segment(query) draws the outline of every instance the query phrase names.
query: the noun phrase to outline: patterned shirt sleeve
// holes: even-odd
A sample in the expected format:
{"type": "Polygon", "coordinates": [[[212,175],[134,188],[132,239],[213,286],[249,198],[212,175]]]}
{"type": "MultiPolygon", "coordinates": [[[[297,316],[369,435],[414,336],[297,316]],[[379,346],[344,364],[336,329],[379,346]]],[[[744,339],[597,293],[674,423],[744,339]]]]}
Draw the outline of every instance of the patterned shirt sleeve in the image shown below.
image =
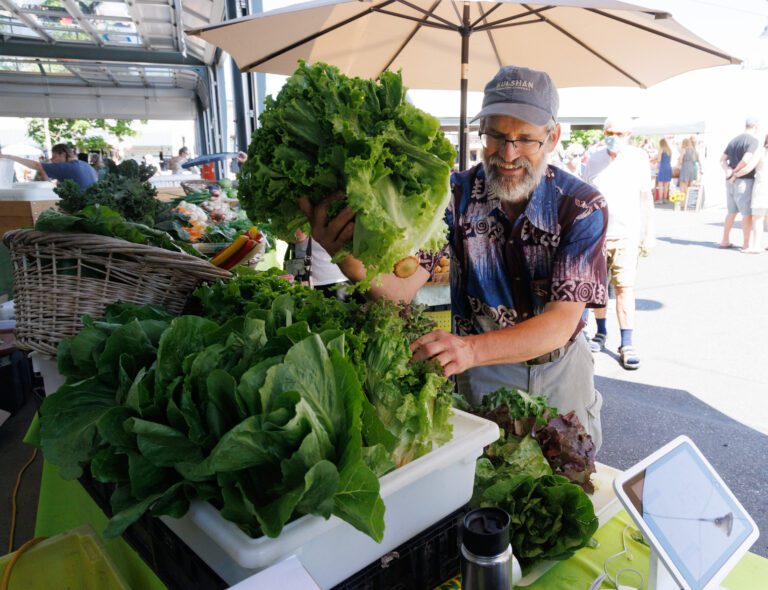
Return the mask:
{"type": "Polygon", "coordinates": [[[608,212],[604,198],[600,193],[579,191],[579,195],[571,198],[570,209],[570,220],[564,224],[553,267],[550,301],[561,301],[584,302],[591,308],[605,306],[607,299],[607,271],[605,253],[605,236],[608,218],[608,212]]]}

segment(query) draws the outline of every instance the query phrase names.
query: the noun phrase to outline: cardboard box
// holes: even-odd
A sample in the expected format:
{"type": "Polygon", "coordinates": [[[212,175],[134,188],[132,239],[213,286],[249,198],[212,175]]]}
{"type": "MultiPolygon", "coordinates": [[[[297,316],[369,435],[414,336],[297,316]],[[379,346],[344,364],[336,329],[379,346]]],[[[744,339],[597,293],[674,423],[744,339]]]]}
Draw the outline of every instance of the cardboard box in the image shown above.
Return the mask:
{"type": "Polygon", "coordinates": [[[29,201],[0,201],[0,237],[6,232],[14,229],[27,228],[31,228],[39,216],[44,210],[57,206],[58,200],[31,200],[29,201]]]}

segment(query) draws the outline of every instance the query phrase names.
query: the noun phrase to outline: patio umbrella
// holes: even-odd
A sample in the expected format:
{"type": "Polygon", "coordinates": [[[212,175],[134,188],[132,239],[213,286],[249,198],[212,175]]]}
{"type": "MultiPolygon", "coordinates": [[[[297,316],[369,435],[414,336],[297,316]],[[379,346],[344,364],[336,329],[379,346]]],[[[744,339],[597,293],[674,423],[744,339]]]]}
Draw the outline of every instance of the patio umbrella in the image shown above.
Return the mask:
{"type": "Polygon", "coordinates": [[[437,0],[318,0],[188,31],[230,53],[242,71],[255,71],[289,75],[295,71],[299,59],[336,65],[347,75],[374,78],[384,71],[402,69],[405,85],[416,89],[461,89],[459,163],[465,169],[467,128],[466,98],[468,90],[481,90],[502,65],[523,65],[548,72],[559,87],[590,86],[648,86],[685,71],[739,62],[686,29],[661,7],[670,3],[657,0],[626,2],[607,0],[564,0],[543,4],[437,0]]]}
{"type": "Polygon", "coordinates": [[[27,158],[37,158],[44,155],[43,151],[37,147],[24,143],[12,143],[4,146],[0,145],[0,152],[4,154],[27,158]]]}

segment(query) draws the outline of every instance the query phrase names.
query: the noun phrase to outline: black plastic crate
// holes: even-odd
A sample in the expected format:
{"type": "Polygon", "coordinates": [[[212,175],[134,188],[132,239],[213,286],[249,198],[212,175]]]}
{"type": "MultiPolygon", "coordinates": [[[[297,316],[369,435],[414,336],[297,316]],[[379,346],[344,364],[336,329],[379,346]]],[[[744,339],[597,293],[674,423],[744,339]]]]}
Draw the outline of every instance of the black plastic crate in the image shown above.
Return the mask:
{"type": "Polygon", "coordinates": [[[460,569],[460,534],[463,517],[469,510],[469,506],[464,506],[441,520],[376,561],[370,564],[352,576],[333,588],[333,590],[431,590],[443,582],[457,575],[460,569]]]}
{"type": "MultiPolygon", "coordinates": [[[[122,536],[170,590],[188,590],[193,589],[218,590],[230,587],[203,560],[159,519],[146,514],[125,530],[122,536]]],[[[87,471],[79,481],[94,501],[108,517],[113,516],[109,500],[114,486],[95,481],[87,471]]]]}

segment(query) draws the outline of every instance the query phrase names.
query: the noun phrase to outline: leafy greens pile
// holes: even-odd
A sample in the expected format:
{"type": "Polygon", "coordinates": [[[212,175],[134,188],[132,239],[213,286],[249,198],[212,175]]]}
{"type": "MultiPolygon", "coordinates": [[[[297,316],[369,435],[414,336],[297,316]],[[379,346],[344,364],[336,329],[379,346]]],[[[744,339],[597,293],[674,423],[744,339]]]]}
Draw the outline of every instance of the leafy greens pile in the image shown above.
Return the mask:
{"type": "Polygon", "coordinates": [[[587,544],[598,527],[593,505],[585,491],[595,491],[588,477],[594,471],[594,445],[590,457],[586,451],[591,440],[572,412],[565,416],[559,416],[556,409],[548,406],[546,398],[517,390],[500,389],[485,396],[480,407],[471,409],[476,413],[496,422],[501,430],[500,439],[487,447],[477,463],[472,507],[495,506],[505,509],[511,516],[510,539],[514,553],[525,569],[541,559],[565,559],[587,544]]]}
{"type": "Polygon", "coordinates": [[[311,333],[306,324],[289,324],[290,301],[277,300],[265,318],[236,318],[222,325],[198,316],[158,317],[156,310],[113,307],[103,322],[89,321],[78,335],[61,345],[59,369],[68,382],[41,406],[41,444],[47,459],[59,466],[62,477],[78,477],[88,461],[95,480],[118,484],[110,500],[115,514],[104,534],[116,536],[146,511],[179,517],[185,513],[192,499],[208,500],[249,533],[277,536],[293,514],[337,515],[378,541],[383,537],[383,507],[376,474],[363,459],[361,413],[365,399],[346,352],[343,332],[311,333]]]}
{"type": "Polygon", "coordinates": [[[400,73],[383,72],[377,81],[345,77],[337,68],[321,63],[310,65],[300,62],[299,68],[287,81],[276,98],[267,97],[259,128],[253,134],[246,161],[239,174],[239,199],[250,218],[258,222],[268,221],[273,235],[285,240],[293,240],[296,229],[308,230],[306,219],[297,206],[298,197],[306,196],[316,204],[338,190],[346,194],[346,204],[357,213],[354,236],[348,250],[365,264],[367,271],[366,283],[382,272],[390,272],[397,261],[421,249],[436,251],[444,244],[446,231],[443,215],[449,199],[449,175],[455,156],[455,150],[439,129],[439,121],[406,101],[405,90],[400,73]]]}
{"type": "Polygon", "coordinates": [[[35,230],[44,232],[89,233],[118,238],[134,243],[153,246],[172,251],[183,252],[198,257],[203,256],[194,248],[185,242],[175,240],[167,232],[138,223],[130,222],[108,206],[90,205],[75,213],[69,214],[50,209],[43,211],[35,223],[35,230]]]}
{"type": "Polygon", "coordinates": [[[169,233],[174,239],[189,240],[189,236],[185,229],[188,224],[186,219],[172,210],[172,204],[157,199],[157,190],[148,180],[158,171],[155,167],[129,159],[117,164],[110,160],[106,160],[107,172],[104,177],[84,190],[76,183],[70,180],[61,181],[55,190],[60,198],[58,206],[61,211],[71,214],[76,214],[89,206],[105,206],[115,211],[129,222],[145,225],[169,233]]]}
{"type": "Polygon", "coordinates": [[[193,499],[208,501],[250,535],[278,536],[286,523],[302,515],[338,516],[378,541],[382,538],[384,524],[378,477],[450,438],[448,381],[428,364],[410,364],[408,336],[427,326],[417,313],[390,302],[359,306],[328,299],[304,287],[276,283],[272,274],[245,273],[200,293],[203,311],[215,303],[217,293],[228,292],[215,319],[198,315],[170,316],[157,307],[114,304],[100,322],[84,317],[84,330],[59,345],[58,364],[67,382],[40,407],[40,441],[47,460],[58,466],[63,478],[77,478],[88,467],[96,480],[117,485],[111,499],[114,514],[105,535],[116,536],[143,514],[182,516],[193,499]],[[235,293],[270,291],[235,315],[235,293]],[[384,324],[390,331],[385,339],[364,331],[384,324]],[[365,394],[373,386],[377,397],[365,394]]]}
{"type": "Polygon", "coordinates": [[[277,297],[289,294],[293,300],[294,321],[307,323],[313,331],[341,329],[346,331],[349,357],[353,360],[370,405],[365,404],[364,432],[369,444],[381,444],[398,467],[429,452],[435,444],[440,445],[451,438],[449,419],[452,385],[443,375],[441,366],[434,362],[411,362],[410,342],[434,329],[435,323],[424,315],[423,307],[392,303],[384,299],[359,305],[352,300],[344,301],[326,297],[318,291],[299,285],[293,285],[278,277],[276,271],[260,272],[240,268],[233,279],[202,285],[194,293],[201,303],[203,315],[222,321],[234,315],[243,315],[265,306],[277,297]]]}
{"type": "Polygon", "coordinates": [[[169,207],[156,199],[157,191],[147,180],[156,173],[156,168],[128,160],[117,165],[109,159],[107,165],[107,173],[103,179],[93,184],[84,190],[72,181],[64,181],[54,190],[60,198],[58,205],[62,211],[73,214],[90,205],[105,205],[116,211],[129,221],[153,226],[157,214],[169,207]]]}

